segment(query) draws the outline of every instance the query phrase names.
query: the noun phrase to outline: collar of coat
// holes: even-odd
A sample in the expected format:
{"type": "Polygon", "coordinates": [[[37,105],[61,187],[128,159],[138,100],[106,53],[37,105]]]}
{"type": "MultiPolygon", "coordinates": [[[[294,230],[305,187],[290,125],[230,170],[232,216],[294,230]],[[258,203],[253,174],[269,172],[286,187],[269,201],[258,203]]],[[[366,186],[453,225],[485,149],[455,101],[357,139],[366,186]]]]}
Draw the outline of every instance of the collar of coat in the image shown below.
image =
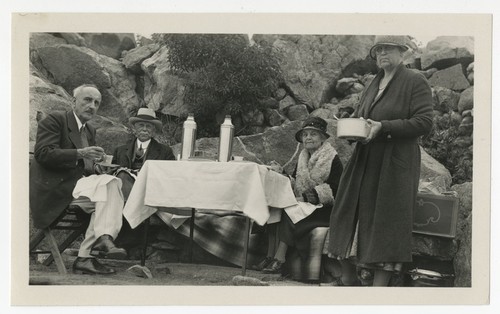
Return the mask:
{"type": "Polygon", "coordinates": [[[298,158],[297,167],[295,187],[295,192],[297,196],[299,196],[306,191],[312,189],[326,181],[330,174],[333,160],[337,154],[337,152],[329,142],[326,142],[311,155],[306,149],[302,150],[298,158]]]}

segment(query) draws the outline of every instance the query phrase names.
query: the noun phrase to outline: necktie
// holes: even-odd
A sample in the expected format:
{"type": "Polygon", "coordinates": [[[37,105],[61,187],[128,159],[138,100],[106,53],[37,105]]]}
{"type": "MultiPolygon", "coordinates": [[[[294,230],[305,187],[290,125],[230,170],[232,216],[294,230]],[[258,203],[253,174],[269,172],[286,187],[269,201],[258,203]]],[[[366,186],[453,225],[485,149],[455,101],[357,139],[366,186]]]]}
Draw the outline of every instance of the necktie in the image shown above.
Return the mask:
{"type": "Polygon", "coordinates": [[[144,148],[143,150],[142,145],[141,143],[136,153],[136,157],[138,158],[142,158],[144,154],[144,148]]]}
{"type": "MultiPolygon", "coordinates": [[[[92,161],[88,159],[84,158],[84,173],[85,175],[89,175],[93,173],[93,161],[92,161]]],[[[87,147],[89,146],[88,139],[86,134],[86,130],[85,126],[82,126],[80,130],[80,135],[82,143],[82,147],[87,147]]]]}

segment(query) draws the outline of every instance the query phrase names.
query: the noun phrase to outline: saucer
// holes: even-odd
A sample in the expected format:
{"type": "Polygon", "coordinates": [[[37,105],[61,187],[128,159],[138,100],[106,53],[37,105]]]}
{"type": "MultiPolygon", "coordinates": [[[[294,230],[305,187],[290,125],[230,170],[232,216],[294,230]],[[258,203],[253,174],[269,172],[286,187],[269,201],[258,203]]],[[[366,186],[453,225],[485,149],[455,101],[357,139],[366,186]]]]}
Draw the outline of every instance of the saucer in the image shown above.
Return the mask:
{"type": "Polygon", "coordinates": [[[115,164],[103,162],[97,162],[94,164],[100,165],[98,166],[109,167],[117,167],[121,166],[119,164],[115,164]]]}

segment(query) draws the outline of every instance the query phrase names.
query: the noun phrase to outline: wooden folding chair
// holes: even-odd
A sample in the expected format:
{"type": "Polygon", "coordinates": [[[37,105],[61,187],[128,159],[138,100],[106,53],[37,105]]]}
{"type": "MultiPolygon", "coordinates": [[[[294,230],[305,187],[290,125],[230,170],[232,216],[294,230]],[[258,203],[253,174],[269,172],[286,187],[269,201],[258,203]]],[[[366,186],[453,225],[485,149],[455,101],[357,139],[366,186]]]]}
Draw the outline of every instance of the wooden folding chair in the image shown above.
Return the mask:
{"type": "Polygon", "coordinates": [[[29,248],[29,253],[34,255],[43,254],[51,254],[43,261],[43,265],[48,266],[54,261],[55,261],[59,274],[66,274],[67,271],[62,258],[61,253],[67,248],[82,234],[84,234],[89,224],[90,216],[82,211],[78,206],[70,206],[63,211],[63,212],[50,226],[39,231],[34,235],[30,241],[29,248]],[[65,232],[62,241],[58,244],[55,236],[53,230],[66,230],[71,232],[65,232]],[[37,249],[38,245],[46,238],[50,250],[43,250],[37,249]]]}

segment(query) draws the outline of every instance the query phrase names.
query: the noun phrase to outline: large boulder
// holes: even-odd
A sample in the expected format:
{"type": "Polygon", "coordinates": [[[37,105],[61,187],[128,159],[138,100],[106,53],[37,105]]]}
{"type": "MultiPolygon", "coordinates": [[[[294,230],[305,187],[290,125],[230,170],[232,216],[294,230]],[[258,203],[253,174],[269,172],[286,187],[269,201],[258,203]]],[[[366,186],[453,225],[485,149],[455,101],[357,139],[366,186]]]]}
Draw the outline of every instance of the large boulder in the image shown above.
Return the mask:
{"type": "Polygon", "coordinates": [[[122,56],[122,52],[132,49],[136,47],[135,38],[134,33],[81,33],[80,35],[84,38],[86,43],[88,47],[99,54],[107,56],[118,60],[122,56]]]}
{"type": "Polygon", "coordinates": [[[124,52],[124,57],[123,55],[122,61],[126,68],[135,74],[144,74],[144,73],[141,67],[141,63],[145,60],[153,55],[160,48],[158,44],[149,44],[151,45],[141,46],[124,52]]]}
{"type": "Polygon", "coordinates": [[[151,57],[142,62],[141,67],[145,74],[144,99],[148,107],[156,111],[160,111],[164,114],[176,116],[184,116],[188,114],[188,109],[184,102],[185,88],[184,80],[177,76],[172,74],[170,64],[168,61],[168,50],[163,46],[151,57]]]}
{"type": "Polygon", "coordinates": [[[439,69],[444,69],[456,64],[459,63],[466,65],[473,61],[474,53],[474,38],[466,36],[441,36],[427,43],[427,45],[421,57],[421,65],[422,69],[427,69],[433,67],[439,69]]]}
{"type": "Polygon", "coordinates": [[[41,119],[51,112],[59,110],[62,111],[67,111],[72,109],[72,97],[61,87],[50,83],[42,78],[33,67],[29,77],[29,140],[32,144],[36,140],[37,126],[37,121],[41,119]]]}
{"type": "MultiPolygon", "coordinates": [[[[253,35],[255,42],[265,42],[272,45],[280,51],[282,55],[281,68],[284,75],[285,83],[290,89],[297,100],[314,108],[319,108],[322,103],[328,101],[335,92],[335,82],[345,75],[344,71],[353,64],[365,60],[373,43],[373,36],[326,35],[307,35],[301,36],[279,35],[253,35]]],[[[358,72],[367,71],[366,69],[358,69],[358,72]]],[[[361,75],[365,73],[357,73],[361,75]]]]}
{"type": "Polygon", "coordinates": [[[467,78],[470,84],[473,85],[474,85],[474,62],[473,62],[468,65],[466,70],[467,78]]]}
{"type": "Polygon", "coordinates": [[[287,108],[286,113],[287,117],[292,121],[299,120],[303,120],[309,116],[309,113],[306,106],[304,105],[294,105],[287,108]]]}
{"type": "Polygon", "coordinates": [[[465,76],[462,69],[462,65],[458,64],[451,67],[435,72],[429,80],[429,84],[434,87],[435,86],[439,86],[447,88],[453,90],[457,91],[461,91],[466,89],[471,85],[465,76]]]}
{"type": "Polygon", "coordinates": [[[452,182],[452,178],[450,172],[441,164],[428,154],[425,150],[421,148],[421,159],[420,176],[420,180],[419,189],[422,191],[430,192],[435,194],[444,192],[449,190],[452,182]]]}
{"type": "Polygon", "coordinates": [[[72,45],[58,45],[49,47],[42,47],[37,50],[44,71],[48,73],[52,83],[62,86],[69,93],[79,85],[92,83],[98,87],[102,95],[102,103],[98,113],[118,122],[123,122],[127,121],[129,116],[139,105],[139,100],[135,90],[135,80],[133,76],[128,73],[122,63],[114,59],[100,55],[89,49],[84,47],[79,47],[72,45]]]}
{"type": "Polygon", "coordinates": [[[279,110],[282,112],[286,112],[289,107],[297,104],[294,98],[289,95],[285,96],[287,97],[282,98],[279,102],[279,110]]]}
{"type": "Polygon", "coordinates": [[[77,33],[55,33],[56,36],[63,38],[66,42],[66,43],[71,44],[78,46],[87,47],[87,43],[84,37],[81,35],[77,33]]]}
{"type": "Polygon", "coordinates": [[[265,119],[265,120],[269,126],[278,126],[282,124],[286,119],[278,110],[274,109],[265,109],[264,113],[265,119]]]}
{"type": "Polygon", "coordinates": [[[32,50],[36,50],[42,47],[53,46],[55,46],[61,44],[65,44],[67,43],[65,39],[58,37],[55,36],[49,33],[30,33],[29,43],[29,47],[30,51],[32,50]]]}
{"type": "Polygon", "coordinates": [[[334,119],[334,114],[336,114],[336,111],[328,109],[323,107],[324,108],[319,108],[313,111],[310,115],[310,116],[319,117],[325,120],[330,119],[334,119]]]}
{"type": "Polygon", "coordinates": [[[473,109],[474,99],[474,89],[473,85],[462,92],[459,99],[458,106],[458,111],[461,113],[466,110],[469,110],[473,109]]]}

